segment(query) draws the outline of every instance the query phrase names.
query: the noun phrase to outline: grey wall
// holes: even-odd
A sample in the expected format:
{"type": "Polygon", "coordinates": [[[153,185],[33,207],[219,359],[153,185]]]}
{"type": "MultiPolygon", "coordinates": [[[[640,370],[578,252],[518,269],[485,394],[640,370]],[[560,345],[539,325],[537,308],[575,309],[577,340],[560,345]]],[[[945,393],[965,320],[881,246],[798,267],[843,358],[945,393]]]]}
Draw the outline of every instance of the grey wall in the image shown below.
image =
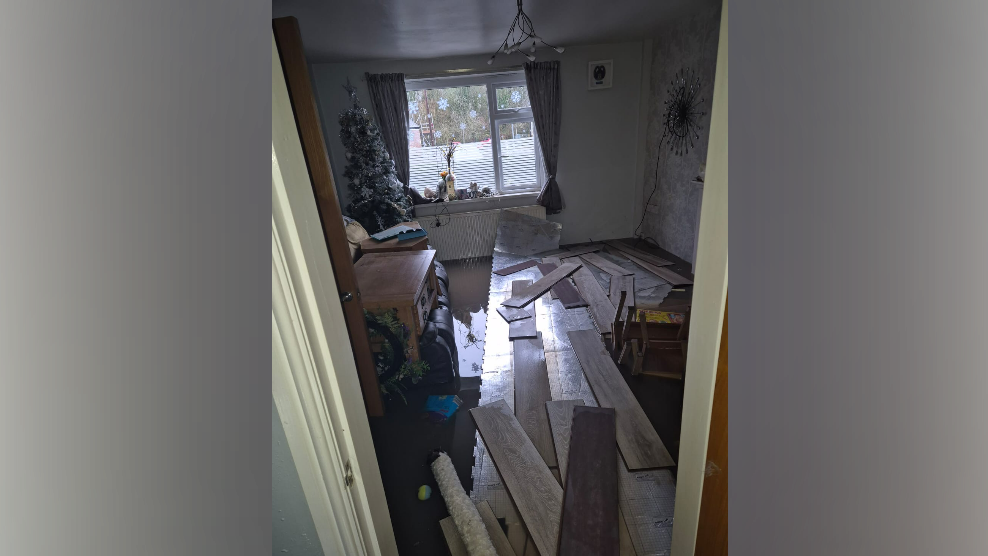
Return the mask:
{"type": "Polygon", "coordinates": [[[272,399],[272,556],[323,556],[323,551],[316,532],[314,524],[287,441],[286,434],[272,399]]]}
{"type": "MultiPolygon", "coordinates": [[[[636,184],[642,178],[636,167],[638,157],[643,46],[641,42],[567,47],[563,54],[540,51],[539,60],[561,60],[562,113],[561,136],[557,181],[561,187],[565,207],[563,212],[548,218],[563,225],[561,243],[568,243],[630,236],[637,221],[634,208],[636,184]],[[587,91],[587,68],[589,61],[614,60],[614,80],[612,89],[587,91]]],[[[365,108],[371,106],[365,84],[361,79],[364,73],[397,72],[413,75],[456,69],[486,69],[488,55],[417,60],[316,64],[311,68],[327,143],[341,201],[345,207],[348,197],[346,182],[341,178],[344,167],[343,147],[339,137],[338,115],[349,106],[347,94],[341,86],[349,76],[365,108]]],[[[493,68],[521,65],[525,60],[518,55],[502,56],[495,61],[493,68]]]]}
{"type": "MultiPolygon", "coordinates": [[[[656,181],[656,157],[658,153],[658,186],[647,209],[641,233],[656,240],[660,246],[687,260],[692,260],[694,234],[693,230],[697,196],[691,193],[691,181],[697,176],[699,168],[706,158],[711,105],[715,70],[721,5],[719,0],[701,0],[682,15],[666,24],[657,32],[653,40],[652,60],[648,104],[648,122],[644,182],[644,194],[647,199],[656,181]],[[661,121],[668,89],[677,72],[684,67],[694,70],[701,79],[702,95],[705,100],[702,110],[708,114],[701,119],[702,130],[695,149],[680,157],[670,153],[667,144],[658,152],[662,129],[661,121]]],[[[640,213],[635,220],[635,226],[641,217],[640,213]]]]}

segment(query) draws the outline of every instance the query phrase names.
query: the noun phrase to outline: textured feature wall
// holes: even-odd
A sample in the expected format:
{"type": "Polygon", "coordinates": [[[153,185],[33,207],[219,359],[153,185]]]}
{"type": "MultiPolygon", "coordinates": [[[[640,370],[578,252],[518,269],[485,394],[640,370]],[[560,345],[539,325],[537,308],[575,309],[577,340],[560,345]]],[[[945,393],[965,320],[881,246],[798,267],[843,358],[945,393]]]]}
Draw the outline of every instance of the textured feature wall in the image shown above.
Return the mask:
{"type": "MultiPolygon", "coordinates": [[[[644,195],[646,200],[656,181],[656,162],[658,153],[658,186],[647,208],[641,233],[654,239],[659,245],[682,258],[692,261],[696,204],[699,200],[691,184],[706,158],[718,39],[721,5],[719,1],[703,0],[681,16],[663,26],[654,36],[650,86],[644,184],[644,195]],[[677,72],[683,67],[691,69],[700,77],[704,101],[701,110],[707,113],[701,120],[700,138],[688,154],[678,156],[670,152],[667,142],[658,150],[663,129],[662,120],[669,87],[677,72]]],[[[640,213],[635,220],[635,226],[641,217],[640,213]]]]}

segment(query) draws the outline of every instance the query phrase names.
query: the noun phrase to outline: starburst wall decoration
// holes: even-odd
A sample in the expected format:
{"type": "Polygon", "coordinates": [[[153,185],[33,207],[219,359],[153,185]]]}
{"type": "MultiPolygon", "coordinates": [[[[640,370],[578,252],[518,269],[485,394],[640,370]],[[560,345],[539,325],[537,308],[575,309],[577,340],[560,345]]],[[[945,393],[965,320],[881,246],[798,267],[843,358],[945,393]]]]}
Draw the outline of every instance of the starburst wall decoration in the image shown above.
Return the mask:
{"type": "Polygon", "coordinates": [[[700,96],[700,79],[690,70],[682,69],[673,80],[668,91],[669,98],[664,102],[666,110],[663,116],[664,134],[669,139],[670,151],[678,155],[688,153],[690,148],[694,148],[694,139],[699,140],[699,131],[704,128],[698,122],[706,113],[698,109],[705,99],[700,96]]]}

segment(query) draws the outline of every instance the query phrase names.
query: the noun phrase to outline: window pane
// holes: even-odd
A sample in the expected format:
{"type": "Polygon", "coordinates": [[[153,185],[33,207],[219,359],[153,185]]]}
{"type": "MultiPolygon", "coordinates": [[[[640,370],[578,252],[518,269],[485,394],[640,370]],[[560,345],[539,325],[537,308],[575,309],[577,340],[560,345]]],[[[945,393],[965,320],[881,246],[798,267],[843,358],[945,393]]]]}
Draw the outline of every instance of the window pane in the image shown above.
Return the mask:
{"type": "Polygon", "coordinates": [[[497,109],[500,110],[530,107],[530,102],[526,86],[518,86],[516,87],[508,87],[496,89],[497,103],[497,109]]]}
{"type": "Polygon", "coordinates": [[[457,144],[452,163],[457,188],[467,188],[470,182],[477,182],[480,188],[488,187],[495,190],[495,180],[491,142],[488,101],[486,86],[474,86],[408,91],[409,118],[410,185],[422,192],[426,186],[436,191],[440,179],[439,172],[446,170],[446,161],[439,148],[448,146],[452,140],[457,144]]]}
{"type": "Polygon", "coordinates": [[[502,173],[502,189],[533,188],[538,187],[536,166],[535,147],[531,121],[504,123],[499,125],[500,148],[502,173]]]}

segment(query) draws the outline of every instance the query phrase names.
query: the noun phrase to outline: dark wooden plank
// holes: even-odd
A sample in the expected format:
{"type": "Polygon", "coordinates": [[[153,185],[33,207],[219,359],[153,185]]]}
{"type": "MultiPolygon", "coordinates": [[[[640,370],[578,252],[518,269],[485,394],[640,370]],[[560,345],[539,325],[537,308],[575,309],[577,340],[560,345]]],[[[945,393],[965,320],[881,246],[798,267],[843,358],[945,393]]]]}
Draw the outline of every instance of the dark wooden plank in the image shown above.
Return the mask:
{"type": "Polygon", "coordinates": [[[601,250],[603,246],[599,244],[592,245],[569,248],[568,247],[566,252],[559,253],[554,255],[560,259],[560,260],[568,258],[576,257],[585,253],[593,252],[601,250]]]}
{"type": "MultiPolygon", "coordinates": [[[[528,318],[509,321],[509,340],[512,340],[537,337],[537,332],[535,318],[534,305],[532,308],[518,309],[499,307],[499,309],[509,309],[525,313],[528,318]]],[[[530,279],[512,281],[512,294],[515,294],[523,290],[533,282],[530,279]]]]}
{"type": "Polygon", "coordinates": [[[523,308],[542,295],[559,281],[572,274],[583,266],[579,263],[568,263],[562,265],[548,275],[544,276],[529,286],[518,295],[514,295],[509,299],[502,303],[503,306],[510,307],[523,308]]]}
{"type": "Polygon", "coordinates": [[[476,506],[490,537],[498,556],[516,556],[516,555],[489,504],[485,499],[476,503],[476,506]]]}
{"type": "Polygon", "coordinates": [[[636,306],[634,291],[634,280],[633,276],[612,276],[610,282],[610,289],[609,300],[617,307],[621,291],[626,292],[625,307],[632,307],[636,306]]]}
{"type": "Polygon", "coordinates": [[[559,556],[579,556],[591,554],[598,556],[619,556],[619,545],[617,462],[612,451],[616,441],[615,411],[610,408],[576,406],[573,410],[569,458],[561,523],[559,556]]]}
{"type": "Polygon", "coordinates": [[[536,322],[534,318],[527,318],[529,319],[516,320],[509,323],[509,340],[514,341],[524,339],[532,339],[537,337],[537,333],[536,322]]]}
{"type": "Polygon", "coordinates": [[[514,273],[531,267],[536,265],[537,261],[533,260],[529,260],[524,262],[500,269],[494,271],[494,275],[495,274],[502,276],[506,276],[514,273]]]}
{"type": "Polygon", "coordinates": [[[566,479],[573,407],[585,405],[584,400],[559,400],[546,402],[546,411],[548,416],[561,477],[564,483],[566,479]]]}
{"type": "Polygon", "coordinates": [[[333,176],[305,55],[297,19],[293,17],[273,19],[273,31],[298,127],[300,139],[316,200],[339,294],[343,299],[349,292],[350,300],[342,303],[350,341],[367,411],[370,416],[383,416],[384,410],[360,295],[333,176]]]}
{"type": "MultiPolygon", "coordinates": [[[[561,478],[565,481],[568,459],[571,430],[573,407],[585,405],[583,400],[560,400],[547,402],[546,406],[552,432],[561,478]]],[[[621,556],[637,556],[624,514],[619,508],[619,524],[620,552],[621,556]]],[[[613,454],[618,475],[631,473],[623,465],[623,461],[615,446],[613,454]]],[[[619,503],[622,495],[619,489],[619,503]]]]}
{"type": "MultiPolygon", "coordinates": [[[[543,276],[547,274],[553,270],[561,264],[558,257],[552,256],[546,256],[542,258],[539,268],[543,276]],[[552,268],[547,271],[543,269],[541,264],[548,265],[552,265],[552,268]]],[[[556,291],[555,286],[550,289],[550,295],[553,300],[558,298],[556,291]]]]}
{"type": "Polygon", "coordinates": [[[700,511],[697,528],[696,555],[728,555],[728,517],[728,430],[729,426],[728,405],[728,300],[725,300],[725,306],[710,422],[706,459],[706,470],[702,488],[700,511]]]}
{"type": "MultiPolygon", "coordinates": [[[[563,279],[558,282],[552,287],[550,291],[555,297],[559,299],[565,308],[585,307],[589,305],[580,295],[571,282],[567,279],[563,279]]],[[[539,270],[545,275],[550,273],[556,269],[556,265],[549,263],[543,263],[538,265],[539,270]]]]}
{"type": "Polygon", "coordinates": [[[551,399],[550,388],[542,338],[540,334],[537,338],[513,341],[514,404],[515,415],[524,430],[544,460],[548,467],[556,467],[557,463],[550,426],[544,404],[551,399]]]}
{"type": "Polygon", "coordinates": [[[557,554],[563,494],[562,488],[503,399],[469,410],[492,460],[529,533],[540,553],[549,556],[557,554]]]}
{"type": "Polygon", "coordinates": [[[582,297],[589,302],[589,311],[600,334],[607,334],[611,332],[616,309],[592,273],[587,268],[581,268],[572,276],[582,297]]]}
{"type": "Polygon", "coordinates": [[[632,255],[637,257],[656,266],[665,266],[672,265],[673,263],[657,256],[651,254],[620,241],[614,240],[609,240],[604,242],[609,247],[615,249],[623,253],[632,255]]]}
{"type": "Polygon", "coordinates": [[[528,309],[520,309],[508,307],[498,307],[496,310],[506,322],[511,322],[519,320],[532,318],[532,315],[528,309]]]}
{"type": "Polygon", "coordinates": [[[687,285],[693,284],[692,280],[673,271],[668,268],[654,265],[631,254],[625,253],[625,256],[630,260],[660,278],[668,282],[674,286],[687,285]]]}
{"type": "Polygon", "coordinates": [[[599,406],[615,408],[617,428],[617,442],[628,469],[632,470],[675,466],[675,463],[634,396],[598,335],[593,330],[568,331],[571,343],[588,382],[597,400],[599,406]]]}
{"type": "Polygon", "coordinates": [[[579,256],[583,261],[592,265],[598,268],[604,272],[612,276],[624,276],[633,275],[634,271],[623,268],[607,260],[595,253],[590,253],[579,256]]]}

